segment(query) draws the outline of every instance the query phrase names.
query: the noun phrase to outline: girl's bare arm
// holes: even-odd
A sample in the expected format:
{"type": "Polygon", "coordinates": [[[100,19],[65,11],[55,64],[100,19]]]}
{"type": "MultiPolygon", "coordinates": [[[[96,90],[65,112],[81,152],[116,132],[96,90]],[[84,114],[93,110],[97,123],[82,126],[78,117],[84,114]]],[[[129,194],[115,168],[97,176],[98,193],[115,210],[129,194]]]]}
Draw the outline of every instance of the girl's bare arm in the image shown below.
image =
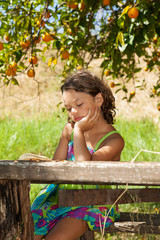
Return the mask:
{"type": "Polygon", "coordinates": [[[68,123],[67,125],[66,123],[66,125],[63,130],[61,136],[57,147],[53,157],[53,160],[66,160],[67,158],[68,143],[69,141],[69,133],[71,132],[71,128],[68,123]]]}
{"type": "Polygon", "coordinates": [[[92,154],[92,161],[119,161],[120,159],[121,153],[124,147],[124,141],[122,137],[117,133],[114,133],[114,134],[110,136],[105,140],[103,144],[97,151],[92,154]]]}

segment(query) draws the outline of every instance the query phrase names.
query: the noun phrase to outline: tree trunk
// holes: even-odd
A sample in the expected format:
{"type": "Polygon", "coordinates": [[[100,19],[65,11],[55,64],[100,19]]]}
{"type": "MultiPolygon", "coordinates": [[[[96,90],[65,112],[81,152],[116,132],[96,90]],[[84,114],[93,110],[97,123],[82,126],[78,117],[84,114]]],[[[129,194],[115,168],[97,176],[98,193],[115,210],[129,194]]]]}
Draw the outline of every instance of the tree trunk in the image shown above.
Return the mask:
{"type": "Polygon", "coordinates": [[[0,180],[0,240],[33,240],[33,222],[30,207],[30,201],[29,197],[30,183],[29,181],[22,181],[0,180]]]}

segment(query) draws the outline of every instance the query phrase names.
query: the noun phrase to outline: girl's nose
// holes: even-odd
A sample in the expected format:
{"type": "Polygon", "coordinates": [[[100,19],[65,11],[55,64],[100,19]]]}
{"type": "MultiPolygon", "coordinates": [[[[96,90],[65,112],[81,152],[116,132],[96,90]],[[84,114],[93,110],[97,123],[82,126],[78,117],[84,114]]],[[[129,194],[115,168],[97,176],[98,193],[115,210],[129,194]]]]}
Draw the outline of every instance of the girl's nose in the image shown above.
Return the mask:
{"type": "Polygon", "coordinates": [[[72,108],[71,111],[72,114],[76,114],[77,112],[78,111],[74,108],[72,108]]]}

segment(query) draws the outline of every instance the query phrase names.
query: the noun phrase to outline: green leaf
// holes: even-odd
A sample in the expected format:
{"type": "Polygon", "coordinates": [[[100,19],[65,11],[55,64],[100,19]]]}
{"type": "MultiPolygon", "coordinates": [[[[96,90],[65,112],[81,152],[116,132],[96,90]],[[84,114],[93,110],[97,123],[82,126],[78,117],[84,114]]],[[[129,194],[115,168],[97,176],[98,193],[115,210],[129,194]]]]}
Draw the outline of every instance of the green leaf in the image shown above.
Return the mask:
{"type": "Polygon", "coordinates": [[[125,13],[126,15],[130,7],[130,5],[129,5],[125,7],[122,13],[119,18],[121,18],[125,13]]]}
{"type": "Polygon", "coordinates": [[[128,91],[128,89],[124,86],[123,85],[122,89],[126,94],[128,91]]]}
{"type": "Polygon", "coordinates": [[[22,50],[17,51],[13,52],[13,53],[16,57],[16,61],[18,62],[21,58],[23,54],[22,50]]]}
{"type": "Polygon", "coordinates": [[[56,41],[56,46],[59,51],[61,47],[61,44],[59,40],[56,41]]]}
{"type": "Polygon", "coordinates": [[[117,25],[121,28],[124,28],[125,19],[123,18],[119,18],[117,21],[117,25]]]}
{"type": "Polygon", "coordinates": [[[122,32],[119,32],[116,38],[116,46],[118,47],[119,42],[122,46],[124,45],[124,41],[123,34],[122,32]]]}
{"type": "Polygon", "coordinates": [[[16,78],[12,78],[11,81],[12,84],[15,85],[19,85],[19,84],[16,78]]]}
{"type": "Polygon", "coordinates": [[[19,69],[25,69],[26,67],[24,63],[22,62],[20,62],[20,64],[18,66],[19,69]]]}

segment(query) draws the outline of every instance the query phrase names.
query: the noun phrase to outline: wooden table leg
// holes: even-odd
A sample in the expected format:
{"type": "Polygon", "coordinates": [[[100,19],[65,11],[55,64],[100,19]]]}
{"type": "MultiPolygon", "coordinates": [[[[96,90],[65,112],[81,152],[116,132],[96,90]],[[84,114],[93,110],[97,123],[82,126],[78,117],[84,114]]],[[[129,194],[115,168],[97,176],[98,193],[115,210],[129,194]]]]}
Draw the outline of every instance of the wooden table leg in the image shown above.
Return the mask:
{"type": "Polygon", "coordinates": [[[30,182],[28,181],[4,180],[0,180],[0,233],[1,239],[6,240],[13,239],[22,240],[33,240],[33,221],[30,208],[30,197],[29,199],[30,182]]]}

